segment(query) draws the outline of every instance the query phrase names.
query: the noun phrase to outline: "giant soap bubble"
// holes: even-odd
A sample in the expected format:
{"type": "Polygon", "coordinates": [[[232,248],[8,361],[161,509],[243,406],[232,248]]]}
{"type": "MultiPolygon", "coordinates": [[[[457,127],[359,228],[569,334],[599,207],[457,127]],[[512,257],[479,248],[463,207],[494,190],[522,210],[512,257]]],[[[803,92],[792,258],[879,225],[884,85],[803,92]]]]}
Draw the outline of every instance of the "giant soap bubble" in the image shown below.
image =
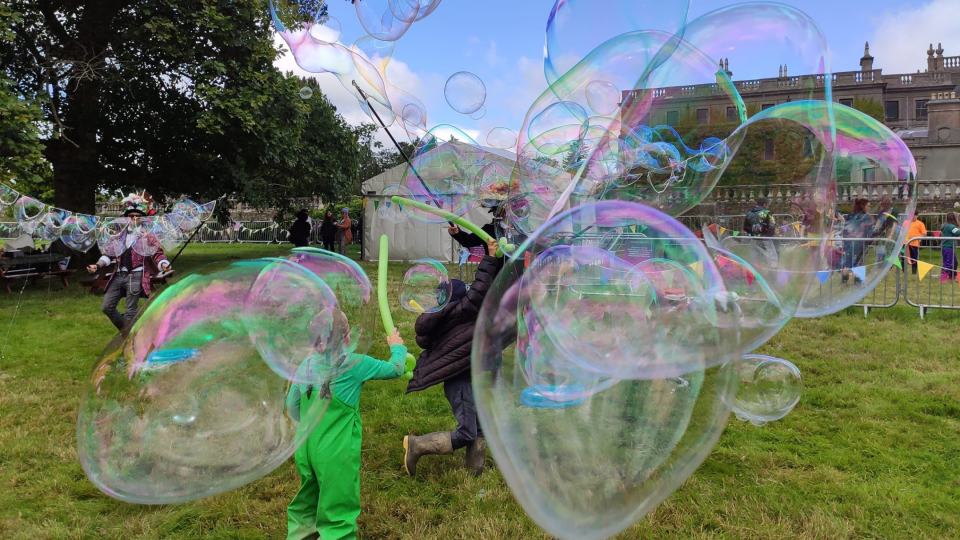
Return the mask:
{"type": "Polygon", "coordinates": [[[37,227],[40,221],[46,213],[47,206],[43,203],[30,197],[22,196],[13,203],[13,212],[14,218],[24,233],[32,234],[37,227]]]}
{"type": "Polygon", "coordinates": [[[682,225],[655,209],[628,202],[607,201],[576,207],[549,220],[512,255],[490,289],[477,323],[472,370],[478,409],[488,443],[509,486],[528,514],[549,533],[560,538],[601,539],[620,532],[651,510],[691,474],[711,450],[725,425],[736,381],[731,373],[719,370],[722,363],[739,363],[738,333],[720,273],[704,246],[682,225]],[[591,247],[609,228],[646,226],[644,238],[631,238],[622,251],[611,253],[591,247]],[[675,262],[677,275],[670,291],[661,289],[664,274],[675,262]],[[629,331],[642,336],[643,347],[634,347],[618,336],[629,331]],[[577,297],[584,310],[578,314],[559,307],[577,297]],[[678,303],[675,289],[685,280],[695,282],[683,292],[690,295],[678,303]],[[614,332],[608,341],[593,338],[601,325],[614,332]],[[656,294],[657,305],[645,299],[656,294]],[[623,322],[622,333],[614,327],[623,322]]]}
{"type": "MultiPolygon", "coordinates": [[[[315,406],[305,415],[289,415],[285,402],[290,382],[277,375],[253,345],[243,319],[243,307],[251,285],[263,272],[280,265],[290,269],[297,265],[281,260],[258,260],[208,266],[176,283],[151,300],[129,331],[118,336],[106,349],[86,384],[78,418],[78,450],[86,475],[106,494],[131,503],[168,504],[203,498],[234,489],[262,477],[287,460],[319,420],[326,406],[315,406]],[[298,430],[297,416],[307,426],[298,430]]],[[[338,358],[314,354],[302,364],[317,386],[335,377],[338,358]]],[[[277,332],[298,332],[302,329],[277,328],[277,332]]]]}

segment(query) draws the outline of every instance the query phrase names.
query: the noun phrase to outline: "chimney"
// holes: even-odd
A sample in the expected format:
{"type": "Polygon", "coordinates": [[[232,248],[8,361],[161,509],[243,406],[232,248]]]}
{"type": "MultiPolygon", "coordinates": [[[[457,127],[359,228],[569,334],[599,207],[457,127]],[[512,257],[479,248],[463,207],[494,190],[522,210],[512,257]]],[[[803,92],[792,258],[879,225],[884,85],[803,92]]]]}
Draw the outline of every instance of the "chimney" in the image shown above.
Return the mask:
{"type": "Polygon", "coordinates": [[[928,67],[926,71],[931,72],[936,70],[936,64],[934,56],[934,50],[931,43],[928,49],[927,54],[928,56],[927,63],[928,67]]]}
{"type": "Polygon", "coordinates": [[[874,58],[870,55],[869,50],[869,45],[868,41],[865,45],[865,51],[863,56],[860,61],[861,71],[864,72],[868,72],[873,71],[873,62],[874,58]]]}
{"type": "Polygon", "coordinates": [[[780,65],[779,67],[778,74],[778,78],[782,78],[783,76],[783,65],[780,65]]]}
{"type": "Polygon", "coordinates": [[[788,76],[787,65],[788,64],[784,64],[783,69],[783,76],[786,77],[788,76]]]}
{"type": "Polygon", "coordinates": [[[956,90],[949,92],[942,92],[931,95],[931,100],[927,103],[928,119],[928,143],[955,143],[960,142],[960,99],[956,99],[956,90]]]}
{"type": "Polygon", "coordinates": [[[728,77],[732,77],[732,73],[729,69],[729,59],[727,58],[725,59],[724,60],[724,70],[728,77]]]}

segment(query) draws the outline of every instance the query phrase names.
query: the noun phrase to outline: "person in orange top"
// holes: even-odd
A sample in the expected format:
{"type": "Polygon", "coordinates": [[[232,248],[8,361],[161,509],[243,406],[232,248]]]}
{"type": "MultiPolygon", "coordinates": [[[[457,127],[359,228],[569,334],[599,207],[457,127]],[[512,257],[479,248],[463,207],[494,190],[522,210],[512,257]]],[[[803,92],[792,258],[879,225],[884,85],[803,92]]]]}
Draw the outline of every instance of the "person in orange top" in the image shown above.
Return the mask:
{"type": "Polygon", "coordinates": [[[918,272],[917,262],[919,255],[920,240],[916,240],[910,241],[911,239],[926,236],[928,232],[924,223],[917,218],[909,223],[908,236],[908,248],[909,254],[906,259],[906,263],[912,266],[912,273],[916,275],[918,272]]]}

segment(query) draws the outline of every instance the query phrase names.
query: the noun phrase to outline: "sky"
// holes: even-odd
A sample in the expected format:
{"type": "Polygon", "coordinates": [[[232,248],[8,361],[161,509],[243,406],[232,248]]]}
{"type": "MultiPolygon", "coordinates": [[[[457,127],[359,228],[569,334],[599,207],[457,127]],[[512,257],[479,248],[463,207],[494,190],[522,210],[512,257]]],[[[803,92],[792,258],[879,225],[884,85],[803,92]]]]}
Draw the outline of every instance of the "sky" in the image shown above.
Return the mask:
{"type": "MultiPolygon", "coordinates": [[[[430,16],[412,26],[397,43],[393,58],[386,71],[390,83],[418,97],[427,106],[428,128],[440,124],[455,125],[483,145],[487,132],[496,126],[518,130],[530,105],[546,88],[543,61],[545,27],[554,0],[444,0],[430,16]],[[460,71],[469,71],[482,78],[487,90],[486,115],[478,121],[449,108],[442,91],[449,76],[460,71]]],[[[858,70],[865,42],[869,41],[875,67],[886,73],[913,73],[926,69],[926,50],[932,41],[934,48],[941,42],[947,56],[960,56],[960,0],[905,1],[901,0],[783,0],[784,4],[795,6],[814,18],[828,40],[833,72],[858,70]]],[[[727,54],[734,80],[776,76],[779,65],[776,58],[762,58],[757,51],[732,51],[727,54]],[[745,59],[738,64],[738,55],[745,59]]],[[[315,75],[321,89],[351,125],[370,121],[332,74],[315,75]]],[[[328,0],[329,13],[339,21],[342,31],[340,42],[347,46],[366,34],[358,21],[354,6],[344,0],[328,0]]],[[[678,13],[676,0],[570,0],[607,4],[623,3],[643,6],[652,19],[669,19],[678,13]]],[[[738,2],[726,0],[691,0],[687,21],[738,2]]],[[[314,77],[298,68],[289,52],[275,63],[281,70],[314,77]]],[[[613,25],[625,19],[613,11],[594,14],[613,25]]],[[[803,65],[791,64],[790,75],[805,75],[803,65]]],[[[391,130],[401,141],[407,137],[396,125],[391,130]]],[[[584,32],[607,28],[607,24],[595,24],[584,32]]],[[[275,41],[287,49],[279,35],[275,41]]],[[[380,140],[389,141],[381,129],[380,140]]],[[[381,3],[385,0],[359,0],[381,3]]],[[[756,30],[748,26],[743,32],[756,30]]]]}

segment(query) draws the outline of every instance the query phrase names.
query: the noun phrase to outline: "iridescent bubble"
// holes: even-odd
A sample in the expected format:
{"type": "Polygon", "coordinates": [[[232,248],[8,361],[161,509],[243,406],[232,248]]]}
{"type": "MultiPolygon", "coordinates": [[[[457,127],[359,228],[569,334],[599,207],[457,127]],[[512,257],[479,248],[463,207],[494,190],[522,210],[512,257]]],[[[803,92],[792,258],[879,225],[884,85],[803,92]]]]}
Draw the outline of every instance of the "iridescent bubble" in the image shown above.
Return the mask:
{"type": "Polygon", "coordinates": [[[32,234],[37,227],[41,218],[46,214],[47,206],[43,203],[37,200],[27,196],[22,196],[13,203],[13,213],[15,221],[19,224],[21,230],[27,234],[32,234]]]}
{"type": "Polygon", "coordinates": [[[682,36],[689,6],[689,0],[682,0],[664,3],[653,0],[556,0],[547,22],[544,55],[544,72],[548,83],[553,84],[564,74],[592,51],[608,40],[626,33],[642,30],[658,30],[682,36]]]}
{"type": "Polygon", "coordinates": [[[469,115],[470,118],[474,120],[479,120],[483,118],[486,114],[486,108],[482,106],[480,108],[469,115]]]}
{"type": "Polygon", "coordinates": [[[278,259],[272,264],[268,265],[254,278],[244,302],[241,320],[248,330],[250,339],[262,357],[279,376],[296,383],[312,384],[299,369],[303,361],[316,352],[330,356],[332,361],[337,361],[347,355],[349,338],[346,318],[341,311],[336,297],[325,282],[312,272],[301,265],[285,260],[278,259]]]}
{"type": "Polygon", "coordinates": [[[346,318],[349,326],[349,332],[344,348],[351,353],[366,354],[374,339],[377,310],[373,288],[365,272],[352,260],[344,256],[315,248],[294,248],[289,259],[310,271],[324,281],[336,297],[338,309],[342,311],[346,318]]]}
{"type": "Polygon", "coordinates": [[[391,9],[391,4],[398,5],[406,0],[362,0],[355,3],[358,19],[364,29],[370,36],[383,41],[395,41],[401,38],[407,31],[416,17],[406,20],[401,20],[394,15],[394,11],[401,11],[397,9],[391,9]]]}
{"type": "Polygon", "coordinates": [[[381,193],[381,200],[377,201],[377,213],[380,218],[392,223],[401,223],[409,220],[409,214],[405,212],[401,204],[394,203],[392,199],[394,196],[414,200],[413,195],[408,189],[401,185],[393,184],[385,187],[381,193]]]}
{"type": "Polygon", "coordinates": [[[493,129],[488,133],[486,141],[491,147],[499,149],[508,149],[516,147],[517,141],[517,134],[508,128],[498,127],[493,129]]]}
{"type": "Polygon", "coordinates": [[[18,192],[7,186],[0,184],[0,211],[4,210],[7,207],[15,203],[20,196],[18,192]]]}
{"type": "Polygon", "coordinates": [[[722,371],[729,371],[736,380],[738,385],[735,397],[730,404],[737,418],[742,421],[748,421],[758,427],[783,418],[790,413],[800,400],[803,390],[803,378],[797,367],[788,361],[778,358],[761,355],[749,354],[744,356],[739,365],[728,365],[723,367],[722,371]]]}
{"type": "Polygon", "coordinates": [[[586,99],[592,111],[597,114],[603,116],[607,116],[616,112],[620,104],[621,96],[620,92],[614,84],[604,81],[593,81],[586,86],[586,99]]]}
{"type": "Polygon", "coordinates": [[[317,21],[309,28],[308,33],[312,39],[319,42],[326,43],[334,43],[338,42],[341,36],[341,26],[338,20],[332,17],[327,17],[323,20],[317,21]]]}
{"type": "Polygon", "coordinates": [[[400,304],[402,308],[417,313],[432,313],[442,309],[450,299],[452,285],[445,267],[437,261],[430,259],[422,259],[414,262],[413,266],[404,274],[400,287],[400,304]]]}
{"type": "MultiPolygon", "coordinates": [[[[461,130],[450,125],[440,125],[433,128],[421,141],[412,158],[401,185],[407,189],[418,202],[438,207],[461,217],[476,204],[476,182],[485,163],[484,152],[472,138],[461,130]]],[[[406,212],[416,220],[430,224],[446,223],[446,218],[415,208],[405,208],[406,212]]]]}
{"type": "Polygon", "coordinates": [[[151,223],[151,231],[155,236],[165,251],[172,251],[181,245],[186,239],[184,234],[180,227],[176,224],[167,216],[162,216],[153,219],[151,223]]]}
{"type": "MultiPolygon", "coordinates": [[[[267,268],[277,264],[276,259],[210,265],[172,284],[151,300],[131,327],[109,344],[86,384],[78,418],[78,454],[88,478],[107,495],[128,502],[143,504],[172,504],[217,495],[259,479],[286,461],[319,421],[327,405],[322,400],[305,412],[288,410],[286,398],[290,382],[276,375],[251,342],[248,330],[241,322],[245,301],[253,281],[267,268]]],[[[325,356],[314,354],[303,365],[318,387],[335,377],[337,367],[325,356]]],[[[301,331],[277,326],[276,332],[301,331]]]]}
{"type": "Polygon", "coordinates": [[[79,214],[74,214],[67,218],[61,230],[61,241],[70,248],[80,252],[88,252],[97,242],[97,232],[98,218],[95,216],[79,214]]]}
{"type": "Polygon", "coordinates": [[[48,207],[48,211],[41,217],[37,221],[37,225],[34,231],[34,235],[47,241],[53,242],[61,236],[63,226],[72,214],[71,212],[64,210],[48,207]]]}
{"type": "Polygon", "coordinates": [[[611,537],[636,522],[679,486],[705,458],[723,431],[736,385],[734,374],[719,368],[724,362],[739,363],[737,333],[713,324],[728,306],[718,270],[695,236],[671,218],[651,208],[625,202],[607,201],[574,208],[551,219],[512,254],[489,290],[477,323],[472,366],[475,398],[487,441],[505,479],[527,514],[550,535],[565,539],[598,539],[611,537]],[[630,281],[649,287],[650,278],[635,280],[641,269],[616,266],[612,254],[588,246],[609,227],[637,225],[647,224],[647,247],[636,245],[623,252],[633,257],[657,255],[671,263],[646,268],[661,272],[673,263],[690,269],[690,278],[700,287],[689,287],[690,297],[675,308],[651,310],[651,314],[622,325],[644,344],[628,359],[626,344],[613,337],[605,341],[593,339],[588,320],[613,328],[621,311],[633,304],[630,281]],[[583,309],[572,322],[570,312],[558,309],[565,299],[576,297],[583,309]]]}
{"type": "Polygon", "coordinates": [[[117,218],[108,220],[98,227],[97,232],[97,242],[100,252],[105,256],[114,258],[119,256],[126,250],[128,246],[126,242],[128,232],[132,234],[133,230],[132,222],[127,218],[117,218]]]}
{"type": "Polygon", "coordinates": [[[299,91],[299,95],[302,99],[306,100],[312,98],[314,92],[312,88],[308,86],[303,86],[299,91]]]}
{"type": "Polygon", "coordinates": [[[482,108],[486,100],[486,88],[482,80],[473,73],[462,71],[449,76],[444,88],[444,96],[450,107],[459,113],[469,115],[474,113],[482,108]]]}

